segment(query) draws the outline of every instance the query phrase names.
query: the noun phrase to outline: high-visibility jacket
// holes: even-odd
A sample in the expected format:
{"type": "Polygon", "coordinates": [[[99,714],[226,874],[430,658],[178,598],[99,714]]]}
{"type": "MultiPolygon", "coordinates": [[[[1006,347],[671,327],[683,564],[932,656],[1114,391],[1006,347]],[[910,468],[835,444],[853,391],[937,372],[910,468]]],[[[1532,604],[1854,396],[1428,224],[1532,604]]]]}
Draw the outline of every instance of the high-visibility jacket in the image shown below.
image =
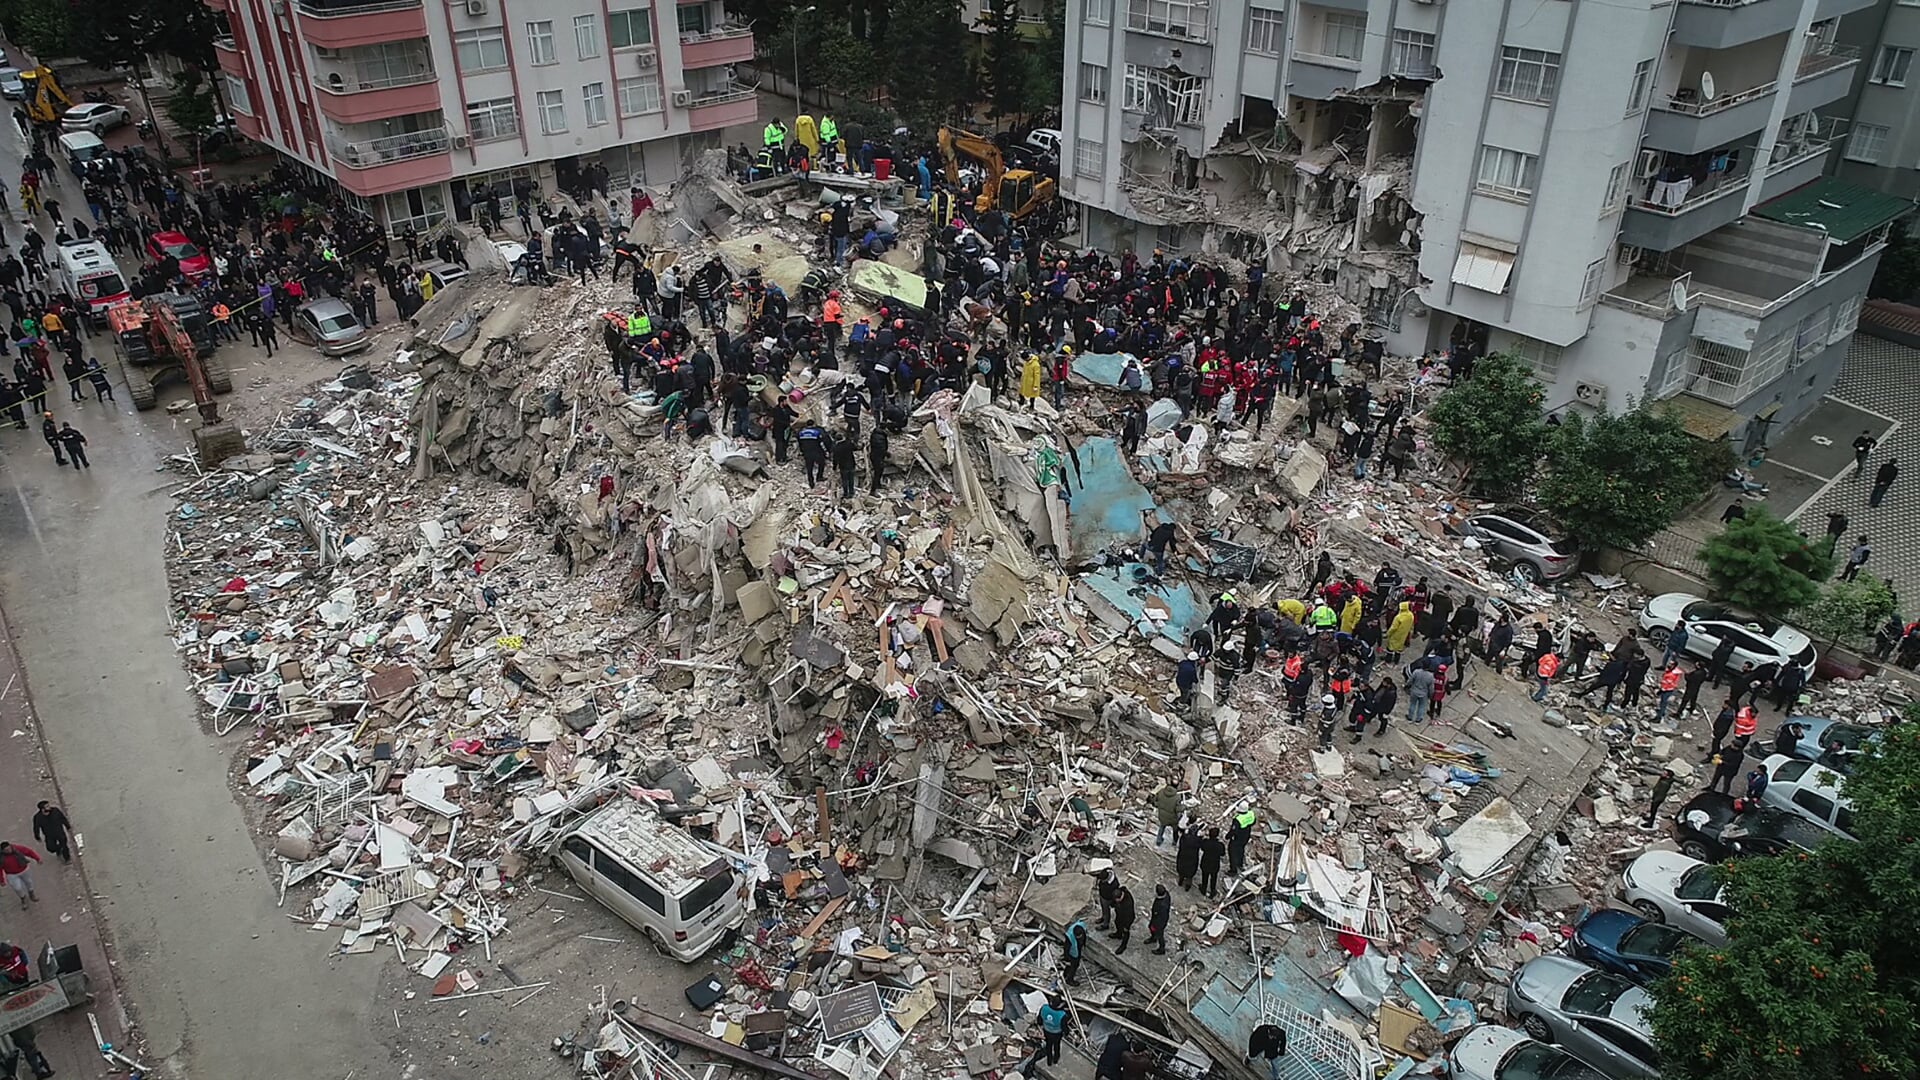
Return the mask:
{"type": "Polygon", "coordinates": [[[1298,677],[1304,668],[1304,659],[1298,655],[1293,655],[1286,660],[1283,666],[1283,674],[1285,678],[1290,680],[1298,677]]]}
{"type": "Polygon", "coordinates": [[[1313,625],[1319,629],[1330,629],[1335,626],[1338,621],[1339,617],[1329,605],[1321,604],[1314,609],[1311,616],[1313,625]]]}
{"type": "Polygon", "coordinates": [[[776,124],[770,122],[763,130],[763,145],[770,148],[783,147],[786,139],[786,133],[784,129],[776,124]]]}
{"type": "Polygon", "coordinates": [[[1550,679],[1556,675],[1560,667],[1561,660],[1554,652],[1547,652],[1540,657],[1537,666],[1537,670],[1540,677],[1550,679]]]}
{"type": "Polygon", "coordinates": [[[637,312],[628,319],[628,336],[633,337],[643,337],[652,333],[651,317],[644,312],[637,312]]]}
{"type": "Polygon", "coordinates": [[[229,308],[224,303],[218,303],[213,306],[212,313],[215,321],[224,323],[229,320],[231,313],[229,308]]]}
{"type": "Polygon", "coordinates": [[[1659,688],[1663,692],[1669,692],[1678,688],[1684,679],[1677,665],[1664,671],[1660,679],[1659,688]]]}
{"type": "Polygon", "coordinates": [[[1733,734],[1737,737],[1750,737],[1757,732],[1757,716],[1753,708],[1749,706],[1740,708],[1736,715],[1733,728],[1733,734]]]}
{"type": "Polygon", "coordinates": [[[1251,828],[1257,820],[1257,813],[1251,810],[1247,810],[1235,816],[1234,820],[1234,824],[1238,827],[1245,829],[1251,828]]]}
{"type": "Polygon", "coordinates": [[[941,190],[934,193],[930,202],[931,217],[937,226],[943,226],[952,221],[955,215],[955,203],[954,196],[948,191],[941,190]]]}
{"type": "Polygon", "coordinates": [[[823,303],[821,321],[825,323],[837,324],[843,322],[843,307],[840,301],[830,297],[823,303]]]}
{"type": "Polygon", "coordinates": [[[818,128],[819,134],[823,144],[830,145],[838,141],[839,135],[836,122],[830,117],[822,116],[819,121],[818,128]]]}
{"type": "Polygon", "coordinates": [[[1344,677],[1333,677],[1328,680],[1328,692],[1343,697],[1352,691],[1353,681],[1351,674],[1344,677]]]}

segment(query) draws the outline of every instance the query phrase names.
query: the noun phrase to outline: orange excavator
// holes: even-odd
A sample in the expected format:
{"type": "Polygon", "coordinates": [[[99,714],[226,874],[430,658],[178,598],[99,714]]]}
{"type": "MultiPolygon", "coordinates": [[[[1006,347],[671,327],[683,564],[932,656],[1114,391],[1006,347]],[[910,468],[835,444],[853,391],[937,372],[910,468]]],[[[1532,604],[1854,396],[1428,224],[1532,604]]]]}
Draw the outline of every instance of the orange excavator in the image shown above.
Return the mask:
{"type": "Polygon", "coordinates": [[[202,464],[211,464],[245,449],[239,430],[221,422],[214,395],[231,392],[232,382],[226,364],[213,356],[218,343],[210,317],[195,297],[165,293],[111,307],[106,316],[136,409],[146,411],[156,407],[159,384],[176,374],[187,381],[204,422],[194,433],[202,464]]]}
{"type": "Polygon", "coordinates": [[[1057,196],[1057,182],[1031,170],[1006,168],[1002,152],[990,137],[953,127],[942,127],[938,139],[948,182],[958,189],[960,185],[959,169],[961,157],[978,163],[986,170],[981,192],[974,204],[977,211],[1000,209],[1016,220],[1025,220],[1031,215],[1052,208],[1057,196]]]}

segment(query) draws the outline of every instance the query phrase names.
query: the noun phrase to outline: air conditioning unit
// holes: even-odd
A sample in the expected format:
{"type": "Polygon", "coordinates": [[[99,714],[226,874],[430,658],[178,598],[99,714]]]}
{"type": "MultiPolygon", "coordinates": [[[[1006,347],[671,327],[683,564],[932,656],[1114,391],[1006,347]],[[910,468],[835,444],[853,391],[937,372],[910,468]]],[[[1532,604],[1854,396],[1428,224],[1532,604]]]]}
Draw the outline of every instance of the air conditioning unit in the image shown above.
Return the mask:
{"type": "Polygon", "coordinates": [[[691,105],[693,98],[691,91],[682,89],[677,89],[672,92],[671,99],[673,106],[679,108],[686,108],[691,105]]]}
{"type": "Polygon", "coordinates": [[[468,15],[473,16],[481,16],[487,14],[488,9],[486,0],[466,0],[465,10],[468,15]]]}
{"type": "Polygon", "coordinates": [[[335,59],[341,56],[341,51],[327,47],[316,45],[314,49],[315,56],[320,59],[335,59]]]}
{"type": "Polygon", "coordinates": [[[1630,266],[1637,262],[1642,254],[1642,249],[1633,245],[1621,245],[1618,250],[1617,260],[1621,265],[1630,266]]]}
{"type": "Polygon", "coordinates": [[[1608,397],[1608,387],[1604,384],[1582,381],[1576,383],[1575,392],[1575,401],[1595,407],[1604,408],[1608,397]]]}
{"type": "Polygon", "coordinates": [[[636,54],[636,63],[639,70],[644,71],[652,71],[658,68],[658,52],[653,48],[649,47],[639,50],[636,54]]]}
{"type": "Polygon", "coordinates": [[[467,135],[454,135],[451,141],[453,149],[462,150],[469,148],[471,144],[471,137],[467,135]]]}
{"type": "Polygon", "coordinates": [[[1657,175],[1660,169],[1661,157],[1660,153],[1655,150],[1642,149],[1638,163],[1637,176],[1641,179],[1648,179],[1657,175]]]}

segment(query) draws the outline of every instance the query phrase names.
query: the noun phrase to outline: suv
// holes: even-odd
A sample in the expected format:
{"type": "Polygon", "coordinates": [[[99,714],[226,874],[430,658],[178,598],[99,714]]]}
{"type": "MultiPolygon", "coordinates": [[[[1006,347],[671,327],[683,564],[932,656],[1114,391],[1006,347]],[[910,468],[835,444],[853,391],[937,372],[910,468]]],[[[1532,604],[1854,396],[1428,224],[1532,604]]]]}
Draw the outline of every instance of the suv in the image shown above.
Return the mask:
{"type": "Polygon", "coordinates": [[[1475,538],[1488,554],[1513,563],[1523,576],[1534,582],[1554,582],[1570,576],[1578,569],[1577,548],[1564,540],[1556,538],[1548,532],[1549,522],[1533,512],[1517,507],[1502,507],[1468,516],[1461,525],[1462,534],[1475,538]]]}
{"type": "Polygon", "coordinates": [[[1798,816],[1832,835],[1852,841],[1853,813],[1850,801],[1840,791],[1844,778],[1837,772],[1812,762],[1775,754],[1764,759],[1762,766],[1770,781],[1761,798],[1763,804],[1798,816]]]}
{"type": "Polygon", "coordinates": [[[1639,628],[1655,646],[1665,647],[1675,621],[1683,621],[1689,631],[1685,652],[1703,662],[1709,660],[1722,641],[1731,637],[1734,647],[1728,663],[1729,671],[1739,671],[1744,663],[1751,662],[1758,668],[1770,664],[1797,664],[1811,680],[1816,670],[1817,654],[1807,636],[1793,627],[1690,594],[1677,592],[1658,595],[1648,601],[1639,616],[1639,628]]]}
{"type": "Polygon", "coordinates": [[[1675,816],[1675,834],[1684,855],[1710,863],[1738,856],[1761,856],[1813,850],[1830,835],[1821,828],[1789,812],[1772,807],[1737,804],[1733,797],[1709,790],[1693,797],[1675,816]]]}
{"type": "Polygon", "coordinates": [[[1651,922],[1670,924],[1714,945],[1724,945],[1728,938],[1725,924],[1731,915],[1716,870],[1709,864],[1672,851],[1650,850],[1637,857],[1622,873],[1622,897],[1651,922]]]}

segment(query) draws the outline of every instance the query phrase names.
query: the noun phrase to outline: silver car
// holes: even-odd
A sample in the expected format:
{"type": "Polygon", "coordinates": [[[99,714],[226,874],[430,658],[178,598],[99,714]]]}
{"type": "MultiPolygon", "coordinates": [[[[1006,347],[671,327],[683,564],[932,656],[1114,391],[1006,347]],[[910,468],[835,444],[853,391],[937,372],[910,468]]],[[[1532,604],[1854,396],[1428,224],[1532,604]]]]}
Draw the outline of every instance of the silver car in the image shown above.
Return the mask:
{"type": "Polygon", "coordinates": [[[1446,1075],[1455,1080],[1605,1080],[1604,1076],[1559,1048],[1536,1041],[1517,1030],[1493,1024],[1482,1024],[1472,1028],[1453,1045],[1446,1058],[1446,1075]]]}
{"type": "Polygon", "coordinates": [[[294,338],[311,345],[327,356],[340,356],[370,348],[371,342],[366,330],[350,307],[342,300],[327,298],[305,304],[296,311],[290,332],[294,338]]]}
{"type": "Polygon", "coordinates": [[[1577,548],[1564,540],[1557,539],[1546,531],[1547,522],[1524,509],[1507,507],[1468,516],[1462,524],[1462,532],[1478,541],[1489,554],[1514,564],[1521,574],[1535,582],[1553,582],[1572,576],[1578,569],[1577,548]]]}
{"type": "Polygon", "coordinates": [[[1563,956],[1548,955],[1526,963],[1515,974],[1507,996],[1507,1012],[1517,1018],[1530,1038],[1559,1045],[1587,1064],[1617,1080],[1657,1080],[1660,1073],[1648,1015],[1652,1000],[1646,991],[1621,978],[1563,956]]]}
{"type": "Polygon", "coordinates": [[[19,69],[10,67],[0,68],[0,96],[10,100],[18,100],[25,97],[25,88],[20,76],[19,69]]]}

